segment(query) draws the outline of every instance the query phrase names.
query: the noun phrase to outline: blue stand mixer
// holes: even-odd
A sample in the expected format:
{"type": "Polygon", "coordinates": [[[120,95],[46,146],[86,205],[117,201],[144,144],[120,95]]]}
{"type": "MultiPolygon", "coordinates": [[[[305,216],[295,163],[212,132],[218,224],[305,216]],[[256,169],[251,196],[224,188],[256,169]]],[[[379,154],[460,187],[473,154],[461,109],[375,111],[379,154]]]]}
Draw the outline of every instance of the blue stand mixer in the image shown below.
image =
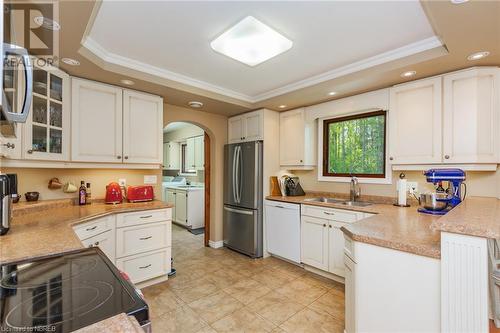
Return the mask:
{"type": "Polygon", "coordinates": [[[466,190],[466,185],[464,182],[466,178],[465,172],[460,169],[450,168],[448,169],[431,169],[424,172],[427,182],[432,183],[435,185],[439,184],[444,181],[448,182],[448,187],[446,191],[429,193],[424,193],[420,195],[420,207],[418,211],[423,213],[435,215],[444,215],[460,203],[465,198],[466,190]],[[463,184],[464,188],[464,193],[463,198],[461,189],[463,184]]]}

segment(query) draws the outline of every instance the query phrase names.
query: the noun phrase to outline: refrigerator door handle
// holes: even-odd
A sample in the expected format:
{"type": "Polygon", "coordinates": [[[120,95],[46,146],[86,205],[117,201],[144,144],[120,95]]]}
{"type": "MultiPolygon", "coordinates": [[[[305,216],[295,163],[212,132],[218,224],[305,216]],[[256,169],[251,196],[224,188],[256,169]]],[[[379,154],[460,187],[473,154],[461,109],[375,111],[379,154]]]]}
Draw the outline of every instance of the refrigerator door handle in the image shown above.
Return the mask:
{"type": "Polygon", "coordinates": [[[243,179],[242,181],[243,169],[244,166],[243,161],[243,157],[241,147],[240,145],[239,149],[238,160],[239,158],[238,167],[238,180],[239,178],[238,185],[238,203],[241,203],[242,187],[243,179]]]}
{"type": "Polygon", "coordinates": [[[235,213],[239,214],[248,215],[253,215],[254,213],[253,211],[243,210],[232,208],[226,207],[225,205],[224,210],[235,213]]]}
{"type": "Polygon", "coordinates": [[[240,169],[241,165],[240,164],[241,146],[237,146],[236,149],[236,155],[235,170],[235,174],[236,182],[235,180],[236,188],[236,194],[235,192],[236,199],[236,203],[240,203],[241,202],[241,198],[240,193],[241,195],[240,186],[240,169]]]}
{"type": "Polygon", "coordinates": [[[232,176],[232,185],[233,199],[235,203],[237,203],[236,190],[236,170],[235,172],[236,166],[237,148],[233,151],[232,176]]]}

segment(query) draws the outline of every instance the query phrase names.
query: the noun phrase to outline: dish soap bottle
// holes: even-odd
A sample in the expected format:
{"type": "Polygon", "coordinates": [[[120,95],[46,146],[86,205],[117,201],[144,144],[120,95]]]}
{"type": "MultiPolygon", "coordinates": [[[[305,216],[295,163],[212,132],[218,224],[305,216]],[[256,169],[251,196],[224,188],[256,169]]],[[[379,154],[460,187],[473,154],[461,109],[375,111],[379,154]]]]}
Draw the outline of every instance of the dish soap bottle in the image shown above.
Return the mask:
{"type": "Polygon", "coordinates": [[[79,197],[78,202],[79,200],[79,205],[86,205],[86,189],[84,181],[82,179],[81,184],[81,185],[79,189],[79,197]]]}
{"type": "Polygon", "coordinates": [[[86,204],[89,205],[91,204],[91,192],[90,183],[86,183],[86,204]]]}

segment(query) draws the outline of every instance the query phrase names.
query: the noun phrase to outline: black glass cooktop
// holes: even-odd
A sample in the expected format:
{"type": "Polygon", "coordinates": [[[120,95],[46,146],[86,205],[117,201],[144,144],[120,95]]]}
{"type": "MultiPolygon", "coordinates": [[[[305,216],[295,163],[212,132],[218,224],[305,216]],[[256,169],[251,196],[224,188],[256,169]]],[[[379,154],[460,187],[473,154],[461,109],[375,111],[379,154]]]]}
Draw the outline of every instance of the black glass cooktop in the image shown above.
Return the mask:
{"type": "Polygon", "coordinates": [[[41,260],[22,262],[0,266],[0,331],[25,332],[41,331],[58,332],[70,332],[118,314],[123,312],[136,317],[141,325],[148,321],[148,306],[132,285],[122,277],[120,273],[99,249],[95,247],[70,254],[66,254],[41,260]]]}

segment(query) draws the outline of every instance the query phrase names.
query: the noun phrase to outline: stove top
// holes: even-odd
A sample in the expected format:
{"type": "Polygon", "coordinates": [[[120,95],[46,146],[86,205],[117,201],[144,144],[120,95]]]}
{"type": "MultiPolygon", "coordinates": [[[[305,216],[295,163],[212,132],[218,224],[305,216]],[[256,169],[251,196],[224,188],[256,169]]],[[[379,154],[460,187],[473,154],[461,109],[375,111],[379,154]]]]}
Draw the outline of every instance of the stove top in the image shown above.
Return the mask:
{"type": "Polygon", "coordinates": [[[121,274],[98,248],[94,247],[77,252],[35,261],[22,262],[0,266],[0,331],[35,331],[70,332],[118,314],[123,312],[136,317],[140,324],[146,323],[148,319],[148,308],[146,303],[131,284],[123,278],[121,274]]]}

